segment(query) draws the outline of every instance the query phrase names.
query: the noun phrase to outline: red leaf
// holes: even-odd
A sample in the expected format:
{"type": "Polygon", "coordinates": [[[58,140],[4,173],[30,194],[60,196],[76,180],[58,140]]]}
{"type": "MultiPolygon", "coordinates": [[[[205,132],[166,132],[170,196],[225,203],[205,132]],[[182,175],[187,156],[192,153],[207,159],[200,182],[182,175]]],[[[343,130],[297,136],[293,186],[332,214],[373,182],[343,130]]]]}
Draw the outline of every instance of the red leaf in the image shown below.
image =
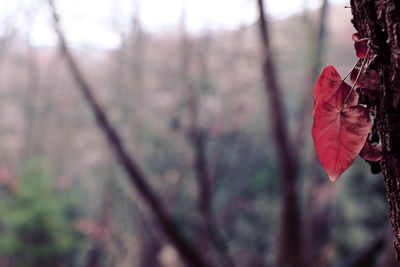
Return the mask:
{"type": "MultiPolygon", "coordinates": [[[[377,73],[375,70],[371,70],[365,71],[366,70],[362,71],[360,75],[356,85],[355,84],[355,89],[360,88],[362,92],[366,94],[372,99],[376,99],[379,93],[380,87],[379,78],[377,73]]],[[[359,71],[358,69],[353,69],[350,76],[350,81],[354,84],[359,71]]]]}
{"type": "MultiPolygon", "coordinates": [[[[375,70],[363,70],[360,75],[356,85],[355,88],[367,88],[373,90],[380,90],[379,77],[375,70]]],[[[350,81],[354,84],[359,71],[358,69],[353,69],[350,75],[350,81]]]]}
{"type": "Polygon", "coordinates": [[[324,101],[330,99],[340,86],[342,84],[342,80],[339,73],[337,71],[333,66],[329,66],[325,68],[324,69],[318,79],[316,85],[314,89],[314,97],[313,116],[314,114],[316,109],[318,105],[318,101],[324,101]]]}
{"type": "Polygon", "coordinates": [[[336,69],[332,66],[327,66],[322,72],[318,80],[314,89],[314,100],[318,102],[319,101],[321,101],[329,99],[334,94],[341,84],[342,80],[339,74],[336,69]]]}
{"type": "MultiPolygon", "coordinates": [[[[355,68],[351,71],[350,78],[351,83],[353,83],[354,84],[356,80],[357,76],[359,72],[359,69],[355,68]]],[[[362,75],[360,75],[359,79],[360,79],[362,75]]]]}
{"type": "Polygon", "coordinates": [[[328,72],[324,71],[318,81],[314,92],[314,96],[317,103],[314,107],[314,121],[312,133],[317,154],[320,161],[327,173],[333,183],[353,162],[362,149],[364,145],[371,127],[371,123],[368,110],[362,106],[358,106],[358,94],[354,91],[347,102],[345,109],[341,110],[350,91],[351,87],[346,83],[341,81],[340,76],[336,77],[335,72],[332,72],[333,67],[327,67],[332,69],[328,72]],[[335,77],[329,80],[332,82],[320,82],[328,80],[328,77],[335,77]],[[332,95],[328,99],[326,95],[332,95]],[[333,75],[328,76],[327,73],[333,75]],[[338,81],[340,82],[337,87],[338,81]],[[334,90],[333,94],[330,93],[334,90]]]}
{"type": "Polygon", "coordinates": [[[353,34],[352,37],[353,41],[355,41],[355,42],[359,40],[360,39],[362,39],[362,35],[361,37],[360,33],[357,32],[353,34]]]}
{"type": "Polygon", "coordinates": [[[361,106],[347,106],[341,113],[338,108],[331,105],[327,102],[323,102],[316,110],[314,117],[314,124],[312,130],[316,151],[320,161],[332,182],[335,182],[340,175],[352,164],[363,147],[371,127],[371,123],[368,110],[361,106]]]}
{"type": "MultiPolygon", "coordinates": [[[[343,106],[345,101],[351,90],[351,86],[344,82],[342,82],[342,83],[337,90],[333,96],[328,100],[324,101],[337,108],[340,110],[343,106]]],[[[358,100],[359,96],[357,92],[353,91],[346,104],[346,106],[354,106],[358,105],[358,100]]]]}
{"type": "Polygon", "coordinates": [[[376,162],[382,159],[382,148],[378,143],[374,143],[372,144],[367,141],[364,146],[360,152],[360,157],[361,157],[366,160],[374,162],[376,162]]]}
{"type": "Polygon", "coordinates": [[[368,48],[367,40],[362,40],[362,38],[360,34],[359,33],[355,33],[352,35],[352,39],[355,41],[354,46],[354,47],[356,51],[356,56],[361,59],[364,59],[366,56],[368,48]]]}

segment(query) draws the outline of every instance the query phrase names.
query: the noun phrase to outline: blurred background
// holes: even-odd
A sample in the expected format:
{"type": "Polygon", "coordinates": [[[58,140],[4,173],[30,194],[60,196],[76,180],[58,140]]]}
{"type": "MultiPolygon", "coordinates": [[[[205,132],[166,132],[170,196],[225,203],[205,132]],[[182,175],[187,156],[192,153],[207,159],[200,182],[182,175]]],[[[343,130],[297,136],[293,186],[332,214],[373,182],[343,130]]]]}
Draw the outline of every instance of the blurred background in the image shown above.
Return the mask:
{"type": "MultiPolygon", "coordinates": [[[[316,158],[311,136],[312,89],[323,66],[334,65],[343,76],[356,61],[351,34],[355,32],[351,22],[351,10],[347,1],[304,0],[264,1],[273,58],[284,112],[280,120],[285,122],[296,174],[292,181],[297,218],[292,226],[282,222],[286,204],[287,183],[282,182],[282,170],[268,94],[265,87],[262,67],[264,55],[259,23],[259,11],[256,0],[158,0],[56,0],[55,4],[69,50],[128,150],[145,174],[147,182],[164,205],[178,232],[205,258],[216,266],[395,266],[384,186],[380,175],[373,175],[369,164],[360,159],[334,184],[330,183],[316,158]],[[297,244],[302,263],[282,265],[282,258],[292,258],[293,248],[285,248],[285,227],[298,236],[297,244]]],[[[179,252],[158,223],[146,202],[131,184],[99,129],[60,48],[48,0],[0,0],[0,266],[109,266],[172,267],[186,266],[179,252]]]]}

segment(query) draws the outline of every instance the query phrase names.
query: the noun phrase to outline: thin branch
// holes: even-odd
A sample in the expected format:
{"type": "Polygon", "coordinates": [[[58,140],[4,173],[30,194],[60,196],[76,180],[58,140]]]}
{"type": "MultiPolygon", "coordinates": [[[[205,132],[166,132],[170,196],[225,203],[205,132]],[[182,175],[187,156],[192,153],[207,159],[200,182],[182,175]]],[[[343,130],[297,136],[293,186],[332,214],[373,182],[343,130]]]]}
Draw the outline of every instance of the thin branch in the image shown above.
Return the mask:
{"type": "Polygon", "coordinates": [[[356,86],[359,79],[367,61],[370,53],[370,45],[368,45],[368,47],[366,55],[362,62],[362,64],[358,73],[357,74],[355,81],[349,93],[344,101],[344,103],[340,111],[341,111],[345,108],[346,104],[354,90],[355,86],[356,86]]]}
{"type": "MultiPolygon", "coordinates": [[[[264,57],[263,68],[263,72],[266,92],[269,97],[270,104],[269,106],[270,114],[273,124],[273,130],[275,139],[277,143],[277,151],[281,164],[286,167],[290,174],[294,173],[296,166],[294,158],[290,152],[290,147],[286,122],[285,124],[286,118],[283,111],[283,107],[281,101],[282,97],[281,94],[281,90],[278,84],[276,77],[275,65],[272,59],[272,53],[269,40],[267,25],[263,9],[263,0],[258,0],[260,16],[260,28],[262,39],[262,43],[263,47],[262,50],[264,57]]],[[[295,175],[291,175],[291,177],[285,177],[285,179],[295,179],[295,175]]]]}
{"type": "MultiPolygon", "coordinates": [[[[201,91],[190,83],[189,78],[188,67],[190,59],[190,46],[186,36],[184,13],[182,15],[182,29],[183,33],[182,46],[182,79],[183,87],[189,89],[190,93],[189,97],[191,124],[189,128],[188,141],[192,147],[194,156],[193,167],[197,183],[198,193],[198,207],[202,222],[202,227],[205,232],[205,236],[214,248],[219,260],[221,266],[230,267],[234,267],[234,262],[225,243],[218,230],[218,225],[216,217],[212,207],[212,202],[213,194],[209,163],[206,156],[208,138],[206,130],[202,129],[199,123],[199,115],[201,103],[200,96],[201,91]]],[[[202,80],[207,80],[208,71],[206,57],[206,51],[200,51],[199,55],[199,59],[201,75],[202,80]]],[[[202,45],[206,46],[206,42],[202,45]]]]}
{"type": "Polygon", "coordinates": [[[79,86],[93,113],[99,127],[106,137],[109,145],[113,150],[117,159],[125,171],[132,185],[138,192],[147,205],[148,205],[160,226],[164,232],[175,246],[184,260],[189,266],[198,267],[211,266],[182,235],[167,212],[164,205],[146,182],[145,176],[134,160],[126,150],[118,133],[112,126],[106,114],[101,107],[98,101],[93,94],[93,89],[86,80],[72,56],[67,45],[66,39],[61,29],[59,22],[59,18],[54,5],[53,0],[47,0],[52,11],[54,23],[54,28],[59,38],[60,45],[66,59],[71,72],[79,86]]]}
{"type": "Polygon", "coordinates": [[[209,168],[207,162],[205,141],[206,143],[206,134],[198,129],[191,132],[191,142],[193,149],[195,158],[194,163],[195,174],[198,185],[199,192],[198,203],[200,213],[202,217],[204,230],[206,231],[207,236],[210,240],[215,248],[222,265],[228,267],[234,267],[235,265],[224,240],[221,238],[217,228],[217,222],[212,207],[212,197],[211,178],[209,172],[209,168]]]}
{"type": "Polygon", "coordinates": [[[348,72],[342,79],[342,84],[352,72],[356,67],[360,61],[362,59],[358,59],[356,62],[348,72]]]}

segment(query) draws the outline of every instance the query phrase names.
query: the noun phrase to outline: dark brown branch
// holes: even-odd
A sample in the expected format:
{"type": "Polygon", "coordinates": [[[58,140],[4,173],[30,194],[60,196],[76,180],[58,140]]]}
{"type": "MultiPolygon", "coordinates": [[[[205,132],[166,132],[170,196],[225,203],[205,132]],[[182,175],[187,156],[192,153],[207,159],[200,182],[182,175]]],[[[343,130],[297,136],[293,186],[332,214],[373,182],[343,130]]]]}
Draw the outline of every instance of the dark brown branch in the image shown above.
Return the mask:
{"type": "Polygon", "coordinates": [[[106,114],[101,107],[98,101],[93,94],[93,90],[89,84],[85,79],[83,75],[72,56],[67,46],[67,42],[59,24],[59,18],[54,5],[53,0],[49,0],[49,4],[53,14],[54,24],[54,28],[59,38],[60,45],[66,59],[71,72],[79,86],[95,117],[97,124],[106,137],[109,145],[114,152],[116,157],[126,173],[132,185],[138,192],[149,207],[155,217],[161,228],[175,246],[184,260],[189,266],[198,267],[210,266],[206,261],[185,238],[181,234],[166,210],[163,204],[149,186],[146,182],[146,178],[134,160],[126,150],[119,135],[112,126],[106,114]]]}
{"type": "Polygon", "coordinates": [[[199,191],[198,202],[199,209],[201,213],[204,218],[209,218],[211,214],[211,187],[208,166],[206,156],[206,149],[205,145],[206,139],[206,133],[199,129],[195,130],[193,128],[190,134],[191,143],[193,148],[194,154],[194,168],[199,191]]]}
{"type": "Polygon", "coordinates": [[[285,124],[286,118],[283,111],[283,107],[281,101],[281,90],[277,82],[275,66],[272,57],[272,50],[270,46],[267,24],[263,8],[263,0],[258,0],[260,16],[260,29],[262,40],[262,51],[264,59],[263,62],[263,72],[265,84],[265,89],[270,101],[269,109],[271,118],[273,123],[273,132],[275,140],[277,143],[277,151],[278,157],[282,166],[281,166],[284,171],[283,180],[292,182],[296,180],[296,166],[294,158],[290,150],[291,147],[289,141],[286,123],[285,124]]]}
{"type": "MultiPolygon", "coordinates": [[[[228,248],[218,232],[218,224],[212,206],[212,196],[213,198],[211,175],[206,153],[207,148],[208,134],[206,130],[202,129],[199,124],[200,100],[200,90],[189,83],[188,65],[190,60],[190,46],[186,37],[184,18],[183,13],[182,27],[183,33],[182,48],[182,65],[183,87],[190,90],[190,109],[191,123],[188,135],[188,140],[193,149],[194,158],[193,167],[197,183],[198,193],[198,207],[202,222],[202,227],[205,233],[205,236],[214,248],[219,260],[221,266],[230,267],[234,267],[234,263],[230,254],[228,248]]],[[[206,80],[208,71],[205,51],[199,52],[199,58],[201,74],[201,80],[206,80]]]]}
{"type": "Polygon", "coordinates": [[[207,162],[205,141],[206,143],[206,133],[205,133],[199,129],[191,133],[191,138],[194,154],[194,164],[195,174],[198,185],[199,191],[198,204],[200,213],[202,217],[204,230],[206,231],[208,237],[216,249],[222,265],[228,267],[235,267],[234,263],[227,247],[224,241],[218,232],[216,219],[212,207],[212,193],[209,169],[207,162]]]}
{"type": "Polygon", "coordinates": [[[269,107],[270,115],[273,125],[272,129],[276,144],[276,151],[279,163],[281,181],[283,184],[283,193],[281,219],[278,244],[277,266],[303,266],[301,250],[301,243],[299,209],[298,206],[296,182],[297,178],[297,168],[294,156],[290,145],[286,123],[286,119],[281,102],[281,90],[278,84],[275,71],[275,66],[272,57],[272,50],[270,44],[268,32],[268,26],[264,11],[263,0],[258,0],[259,18],[260,31],[262,40],[263,66],[263,73],[266,93],[269,97],[269,107]]]}
{"type": "Polygon", "coordinates": [[[199,118],[199,93],[192,83],[189,76],[189,69],[192,51],[192,46],[187,37],[186,26],[186,14],[184,8],[181,19],[181,29],[182,33],[181,48],[181,77],[182,89],[189,92],[188,101],[189,105],[190,125],[186,134],[188,142],[192,147],[194,157],[193,162],[193,168],[197,184],[198,195],[197,198],[197,205],[203,221],[207,224],[211,213],[211,187],[208,166],[206,156],[206,132],[201,130],[198,124],[199,118]]]}

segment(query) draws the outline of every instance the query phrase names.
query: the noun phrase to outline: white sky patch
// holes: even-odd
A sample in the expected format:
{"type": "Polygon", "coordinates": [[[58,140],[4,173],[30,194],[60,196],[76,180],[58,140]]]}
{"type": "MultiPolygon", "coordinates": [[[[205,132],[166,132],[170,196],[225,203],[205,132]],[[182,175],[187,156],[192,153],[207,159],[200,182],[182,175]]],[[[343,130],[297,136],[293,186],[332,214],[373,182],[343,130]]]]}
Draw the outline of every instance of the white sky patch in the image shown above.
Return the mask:
{"type": "MultiPolygon", "coordinates": [[[[257,20],[256,0],[139,0],[136,6],[134,0],[54,0],[62,20],[62,25],[70,44],[101,48],[116,48],[120,42],[120,33],[128,31],[132,16],[135,12],[139,12],[141,22],[146,31],[157,32],[175,29],[178,25],[184,6],[186,11],[186,20],[188,31],[195,32],[212,28],[234,28],[240,25],[249,25],[257,20]]],[[[51,46],[56,44],[57,38],[53,32],[49,10],[44,0],[0,0],[0,24],[7,18],[11,18],[18,30],[30,38],[33,45],[42,46],[51,46]],[[26,14],[30,14],[31,19],[27,18],[26,14]]],[[[310,8],[316,8],[320,6],[322,0],[265,0],[267,11],[270,17],[281,18],[302,10],[306,4],[310,8]]],[[[343,4],[349,1],[341,0],[330,0],[330,3],[339,3],[343,4]]]]}

